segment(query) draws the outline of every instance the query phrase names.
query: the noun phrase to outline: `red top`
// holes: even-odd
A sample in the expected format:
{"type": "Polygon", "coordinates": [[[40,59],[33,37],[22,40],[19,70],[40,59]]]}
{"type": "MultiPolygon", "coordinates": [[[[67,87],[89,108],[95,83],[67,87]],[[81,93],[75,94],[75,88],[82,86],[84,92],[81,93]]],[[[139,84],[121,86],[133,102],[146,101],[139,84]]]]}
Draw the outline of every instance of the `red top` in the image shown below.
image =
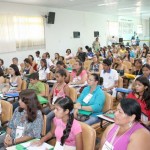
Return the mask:
{"type": "Polygon", "coordinates": [[[150,109],[148,110],[147,108],[146,110],[146,105],[145,101],[142,100],[137,98],[133,92],[129,93],[127,96],[127,98],[131,98],[136,100],[140,105],[141,107],[141,111],[148,116],[149,120],[150,120],[150,109]]]}

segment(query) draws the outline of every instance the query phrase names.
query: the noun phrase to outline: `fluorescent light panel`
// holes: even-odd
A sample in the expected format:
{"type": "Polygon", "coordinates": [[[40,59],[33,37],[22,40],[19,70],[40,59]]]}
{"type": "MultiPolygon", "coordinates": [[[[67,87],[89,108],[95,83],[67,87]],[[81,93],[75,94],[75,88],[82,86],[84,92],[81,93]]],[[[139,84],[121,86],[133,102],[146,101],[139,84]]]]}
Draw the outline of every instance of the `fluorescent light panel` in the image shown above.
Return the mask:
{"type": "Polygon", "coordinates": [[[113,5],[118,3],[116,2],[111,2],[113,3],[108,3],[98,4],[99,8],[101,6],[113,5]]]}

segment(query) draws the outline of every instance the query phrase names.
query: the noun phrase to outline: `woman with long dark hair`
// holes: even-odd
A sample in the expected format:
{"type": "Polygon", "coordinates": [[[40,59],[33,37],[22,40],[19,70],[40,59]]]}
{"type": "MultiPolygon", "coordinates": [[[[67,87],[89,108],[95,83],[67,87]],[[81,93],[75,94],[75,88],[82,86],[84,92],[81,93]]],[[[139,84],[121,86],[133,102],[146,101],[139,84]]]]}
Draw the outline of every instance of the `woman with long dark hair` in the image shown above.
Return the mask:
{"type": "Polygon", "coordinates": [[[13,64],[12,63],[9,67],[9,71],[8,69],[10,75],[10,79],[9,79],[6,81],[8,85],[1,91],[5,92],[17,92],[21,91],[22,80],[20,74],[19,70],[17,65],[13,64]]]}
{"type": "Polygon", "coordinates": [[[135,88],[133,92],[128,94],[127,98],[132,98],[134,99],[140,104],[142,112],[147,116],[147,120],[143,119],[145,120],[141,120],[147,125],[150,125],[150,85],[149,80],[145,77],[142,76],[138,77],[135,81],[135,88]]]}
{"type": "Polygon", "coordinates": [[[38,72],[39,74],[39,80],[44,81],[48,80],[50,76],[50,71],[48,67],[47,68],[47,64],[46,59],[41,59],[40,62],[40,67],[38,72]]]}
{"type": "Polygon", "coordinates": [[[122,99],[118,105],[114,115],[114,119],[115,123],[111,125],[105,130],[101,139],[101,142],[99,150],[124,150],[134,150],[132,149],[139,150],[149,150],[150,146],[150,141],[149,143],[150,138],[150,134],[148,130],[143,126],[140,124],[141,114],[141,110],[140,106],[135,100],[131,99],[122,99]]]}
{"type": "Polygon", "coordinates": [[[34,142],[33,145],[35,145],[39,146],[44,142],[48,140],[54,135],[55,135],[56,139],[56,144],[54,150],[58,150],[67,148],[70,150],[82,150],[82,138],[81,131],[82,133],[81,127],[78,121],[74,119],[74,117],[72,111],[74,106],[73,105],[73,101],[68,97],[61,97],[57,99],[55,103],[55,107],[54,114],[55,112],[55,117],[53,120],[54,125],[53,126],[50,132],[39,141],[38,142],[34,142]]]}
{"type": "Polygon", "coordinates": [[[85,69],[83,68],[83,64],[80,60],[76,60],[76,61],[73,67],[73,71],[71,72],[70,79],[70,84],[85,84],[87,81],[87,73],[85,69]]]}
{"type": "Polygon", "coordinates": [[[28,90],[21,91],[19,95],[20,96],[19,105],[15,110],[12,118],[8,125],[7,132],[6,130],[6,135],[4,141],[5,146],[9,146],[24,142],[30,140],[34,138],[40,138],[41,136],[42,127],[43,123],[43,119],[41,110],[41,106],[39,103],[35,92],[32,90],[26,89],[28,90]]]}

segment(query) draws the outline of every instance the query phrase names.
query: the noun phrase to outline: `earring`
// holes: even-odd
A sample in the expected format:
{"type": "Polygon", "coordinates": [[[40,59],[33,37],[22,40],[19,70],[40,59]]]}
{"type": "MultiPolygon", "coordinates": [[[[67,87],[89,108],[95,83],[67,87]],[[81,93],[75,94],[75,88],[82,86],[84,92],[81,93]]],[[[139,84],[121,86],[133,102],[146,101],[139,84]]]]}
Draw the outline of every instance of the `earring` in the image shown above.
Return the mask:
{"type": "Polygon", "coordinates": [[[131,129],[132,126],[132,122],[131,122],[128,124],[131,129]]]}

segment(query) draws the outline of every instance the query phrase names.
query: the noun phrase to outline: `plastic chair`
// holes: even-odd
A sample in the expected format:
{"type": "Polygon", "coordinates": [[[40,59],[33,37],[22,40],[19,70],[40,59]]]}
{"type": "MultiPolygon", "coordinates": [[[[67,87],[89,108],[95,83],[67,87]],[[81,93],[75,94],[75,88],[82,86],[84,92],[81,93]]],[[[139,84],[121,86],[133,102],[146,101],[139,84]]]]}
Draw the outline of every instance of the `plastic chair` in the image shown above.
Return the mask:
{"type": "Polygon", "coordinates": [[[13,107],[11,103],[4,100],[1,100],[2,114],[1,113],[2,117],[1,115],[2,126],[3,125],[7,123],[11,120],[13,113],[13,107]]]}
{"type": "Polygon", "coordinates": [[[90,66],[92,62],[92,60],[86,60],[84,63],[84,69],[89,70],[90,68],[90,66]]]}
{"type": "Polygon", "coordinates": [[[69,64],[71,64],[73,66],[76,61],[76,60],[72,58],[72,59],[69,60],[69,64]]]}
{"type": "Polygon", "coordinates": [[[72,100],[74,103],[77,99],[77,92],[75,88],[69,87],[69,96],[72,100]]]}
{"type": "MultiPolygon", "coordinates": [[[[104,105],[103,110],[104,113],[112,109],[113,107],[113,98],[109,93],[105,92],[105,97],[106,97],[104,105]]],[[[104,122],[93,124],[92,127],[96,130],[100,129],[101,126],[102,128],[108,124],[108,122],[104,121],[104,122]]]]}
{"type": "Polygon", "coordinates": [[[43,117],[43,124],[42,128],[43,126],[41,135],[42,137],[46,135],[46,121],[47,119],[45,114],[43,117]]]}
{"type": "Polygon", "coordinates": [[[80,122],[82,130],[82,134],[83,146],[83,150],[94,150],[95,148],[96,135],[96,131],[90,126],[82,122],[80,122]]]}
{"type": "Polygon", "coordinates": [[[27,89],[27,84],[25,80],[22,80],[21,90],[23,90],[27,89]]]}
{"type": "Polygon", "coordinates": [[[121,88],[123,87],[123,78],[119,76],[118,81],[118,87],[121,88]]]}

